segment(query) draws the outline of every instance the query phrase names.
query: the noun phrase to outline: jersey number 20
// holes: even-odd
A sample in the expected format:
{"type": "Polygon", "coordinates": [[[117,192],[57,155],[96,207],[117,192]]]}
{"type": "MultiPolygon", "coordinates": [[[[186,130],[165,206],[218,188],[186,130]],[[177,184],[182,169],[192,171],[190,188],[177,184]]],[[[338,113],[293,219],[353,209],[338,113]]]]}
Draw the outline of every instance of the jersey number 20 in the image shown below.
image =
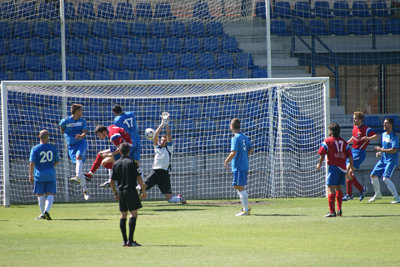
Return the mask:
{"type": "Polygon", "coordinates": [[[51,151],[42,151],[41,153],[40,151],[41,160],[40,158],[40,163],[51,162],[53,159],[53,152],[51,151]]]}

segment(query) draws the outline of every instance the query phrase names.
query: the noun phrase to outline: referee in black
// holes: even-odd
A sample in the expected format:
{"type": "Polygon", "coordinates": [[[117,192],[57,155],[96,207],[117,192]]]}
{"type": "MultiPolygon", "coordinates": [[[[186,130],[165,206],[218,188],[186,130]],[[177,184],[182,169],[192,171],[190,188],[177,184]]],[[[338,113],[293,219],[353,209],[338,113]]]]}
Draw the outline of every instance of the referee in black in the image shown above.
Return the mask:
{"type": "MultiPolygon", "coordinates": [[[[137,217],[138,215],[137,210],[142,207],[136,188],[138,183],[143,188],[145,188],[141,174],[136,163],[133,159],[129,158],[130,146],[123,142],[119,147],[121,155],[121,158],[114,163],[110,186],[114,194],[116,200],[119,200],[119,207],[121,214],[120,223],[120,227],[124,242],[123,246],[131,247],[136,246],[142,246],[133,240],[137,217]],[[130,212],[129,227],[129,239],[127,238],[126,227],[127,215],[128,211],[130,212]],[[116,191],[115,180],[118,184],[119,192],[116,191]]],[[[144,189],[141,193],[142,199],[146,199],[146,190],[144,189]]]]}

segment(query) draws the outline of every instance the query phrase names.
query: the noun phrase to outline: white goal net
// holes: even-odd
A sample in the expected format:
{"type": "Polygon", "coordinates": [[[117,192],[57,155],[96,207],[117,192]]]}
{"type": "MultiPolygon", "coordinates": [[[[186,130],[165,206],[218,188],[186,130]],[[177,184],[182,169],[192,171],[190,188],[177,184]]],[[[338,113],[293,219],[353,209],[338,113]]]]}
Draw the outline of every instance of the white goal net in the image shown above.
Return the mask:
{"type": "MultiPolygon", "coordinates": [[[[229,129],[230,120],[235,117],[240,118],[242,132],[250,138],[255,151],[251,157],[248,184],[249,196],[253,198],[278,197],[319,197],[325,194],[325,173],[314,171],[318,158],[317,151],[326,134],[326,126],[329,119],[329,109],[326,90],[328,79],[324,78],[293,79],[186,80],[166,81],[128,81],[20,82],[2,82],[1,125],[2,153],[0,187],[1,205],[36,202],[32,186],[28,180],[29,150],[39,142],[38,137],[39,130],[46,129],[50,132],[50,142],[57,146],[62,161],[57,167],[57,181],[58,193],[55,200],[69,202],[84,201],[79,186],[68,181],[74,174],[75,168],[68,158],[63,136],[58,127],[60,120],[67,115],[72,103],[83,104],[83,115],[88,125],[88,152],[83,172],[88,171],[98,152],[109,147],[111,143],[97,138],[94,129],[97,125],[111,125],[114,118],[111,108],[115,104],[120,104],[125,112],[133,111],[136,115],[141,141],[141,165],[145,177],[150,174],[153,157],[152,142],[144,138],[144,129],[157,127],[160,122],[160,114],[164,111],[170,112],[174,150],[171,177],[173,193],[180,193],[188,199],[222,199],[237,198],[231,183],[232,172],[224,168],[224,160],[230,152],[230,140],[232,135],[229,129]]],[[[106,170],[102,166],[88,185],[91,195],[90,201],[113,201],[110,189],[99,188],[99,184],[109,178],[106,170]]],[[[161,199],[162,195],[156,187],[149,191],[148,199],[161,199]]]]}

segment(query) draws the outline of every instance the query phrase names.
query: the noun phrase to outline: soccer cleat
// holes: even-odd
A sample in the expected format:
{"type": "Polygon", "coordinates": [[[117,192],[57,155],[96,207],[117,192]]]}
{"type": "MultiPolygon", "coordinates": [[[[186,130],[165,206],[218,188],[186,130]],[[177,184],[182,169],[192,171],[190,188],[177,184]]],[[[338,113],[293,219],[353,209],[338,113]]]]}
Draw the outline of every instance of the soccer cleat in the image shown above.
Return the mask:
{"type": "Polygon", "coordinates": [[[80,178],[76,176],[71,178],[70,177],[70,181],[74,182],[78,184],[80,184],[80,178]]]}
{"type": "Polygon", "coordinates": [[[47,219],[45,214],[44,213],[35,218],[35,220],[43,220],[47,219]]]}
{"type": "Polygon", "coordinates": [[[123,247],[129,246],[128,245],[129,242],[128,241],[123,241],[123,247]]]}
{"type": "Polygon", "coordinates": [[[89,200],[90,196],[89,194],[89,190],[88,189],[84,189],[83,192],[84,198],[85,200],[89,200]]]}
{"type": "Polygon", "coordinates": [[[322,217],[336,217],[336,213],[335,212],[333,213],[329,213],[331,212],[328,213],[322,217]]]}
{"type": "Polygon", "coordinates": [[[337,216],[342,216],[342,210],[338,210],[337,212],[337,216]]]}
{"type": "Polygon", "coordinates": [[[125,246],[128,247],[134,247],[143,246],[135,241],[132,242],[127,242],[125,246]]]}
{"type": "Polygon", "coordinates": [[[367,189],[366,187],[363,187],[363,190],[360,192],[359,201],[362,201],[363,200],[365,196],[365,191],[366,193],[367,189]]]}
{"type": "Polygon", "coordinates": [[[99,185],[100,187],[104,187],[105,188],[110,187],[110,182],[108,181],[105,182],[99,185]]]}
{"type": "Polygon", "coordinates": [[[395,196],[394,201],[391,202],[391,204],[395,204],[400,203],[400,198],[398,197],[396,198],[395,196]]]}
{"type": "Polygon", "coordinates": [[[248,216],[251,214],[248,212],[242,211],[238,213],[234,216],[248,216]]]}
{"type": "Polygon", "coordinates": [[[376,195],[375,193],[375,195],[367,201],[372,202],[376,202],[374,201],[378,200],[382,199],[382,195],[376,195]]]}
{"type": "Polygon", "coordinates": [[[88,174],[84,174],[86,182],[87,181],[91,181],[91,180],[93,176],[91,174],[87,173],[88,174]]]}
{"type": "Polygon", "coordinates": [[[45,215],[45,219],[50,220],[52,220],[49,213],[47,211],[42,215],[45,215]]]}
{"type": "Polygon", "coordinates": [[[177,197],[180,198],[180,203],[182,204],[186,204],[186,201],[184,197],[183,199],[183,196],[179,194],[178,193],[177,197]]]}
{"type": "Polygon", "coordinates": [[[347,194],[342,198],[342,202],[343,201],[353,200],[353,196],[351,196],[347,194]]]}

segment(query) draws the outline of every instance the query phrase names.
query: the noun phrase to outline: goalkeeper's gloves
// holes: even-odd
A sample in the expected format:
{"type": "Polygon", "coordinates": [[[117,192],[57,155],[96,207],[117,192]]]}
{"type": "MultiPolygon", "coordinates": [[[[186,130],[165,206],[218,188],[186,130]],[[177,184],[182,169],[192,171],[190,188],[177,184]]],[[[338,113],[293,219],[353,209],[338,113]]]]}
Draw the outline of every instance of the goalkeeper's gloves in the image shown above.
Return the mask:
{"type": "Polygon", "coordinates": [[[164,126],[169,124],[170,118],[170,114],[167,112],[163,112],[161,116],[162,121],[162,125],[164,126]]]}

